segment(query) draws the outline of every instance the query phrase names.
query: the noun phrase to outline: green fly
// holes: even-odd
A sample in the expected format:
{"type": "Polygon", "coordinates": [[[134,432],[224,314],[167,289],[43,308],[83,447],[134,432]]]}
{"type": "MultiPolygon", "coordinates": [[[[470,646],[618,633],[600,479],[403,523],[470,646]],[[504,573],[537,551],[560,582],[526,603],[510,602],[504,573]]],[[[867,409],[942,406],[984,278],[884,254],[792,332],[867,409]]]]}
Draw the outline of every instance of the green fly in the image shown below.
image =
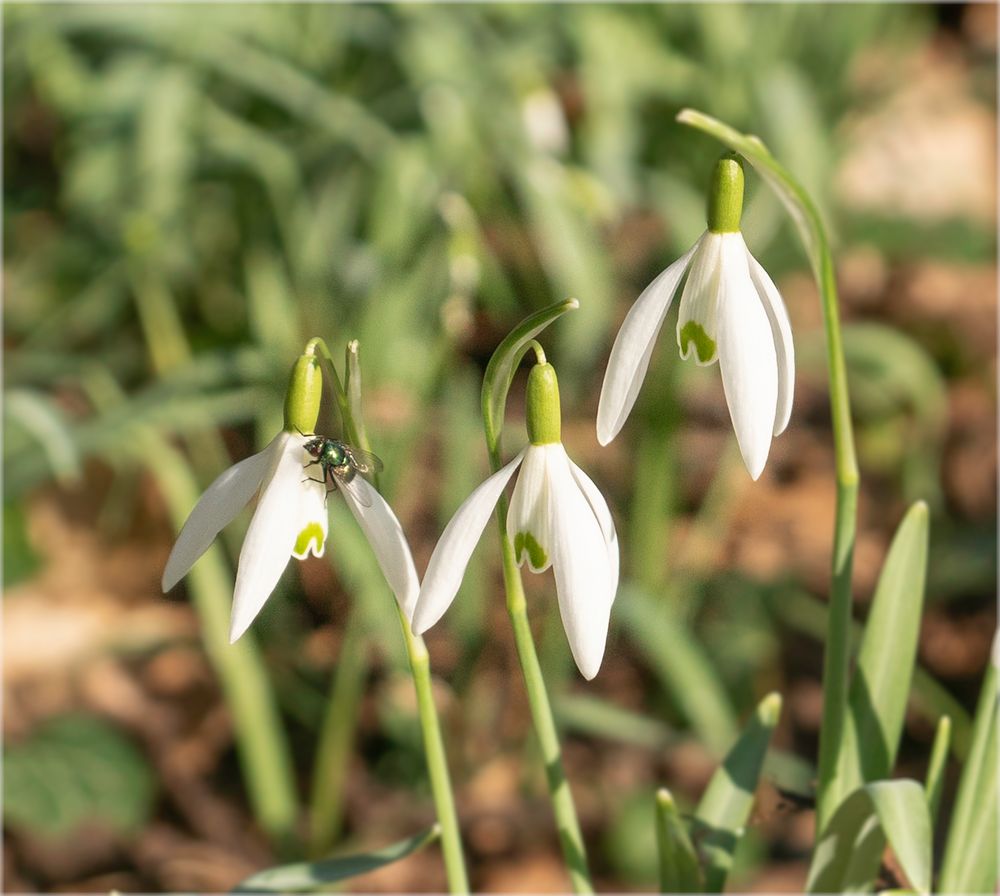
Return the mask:
{"type": "MultiPolygon", "coordinates": [[[[373,454],[350,446],[342,441],[321,435],[317,435],[304,444],[304,449],[313,459],[305,468],[316,465],[320,466],[323,476],[322,480],[313,480],[325,483],[329,490],[335,490],[339,487],[349,488],[352,481],[358,473],[368,476],[378,473],[383,469],[382,461],[373,454]]],[[[350,489],[352,496],[365,506],[369,506],[371,502],[364,498],[363,493],[356,489],[350,489]]]]}

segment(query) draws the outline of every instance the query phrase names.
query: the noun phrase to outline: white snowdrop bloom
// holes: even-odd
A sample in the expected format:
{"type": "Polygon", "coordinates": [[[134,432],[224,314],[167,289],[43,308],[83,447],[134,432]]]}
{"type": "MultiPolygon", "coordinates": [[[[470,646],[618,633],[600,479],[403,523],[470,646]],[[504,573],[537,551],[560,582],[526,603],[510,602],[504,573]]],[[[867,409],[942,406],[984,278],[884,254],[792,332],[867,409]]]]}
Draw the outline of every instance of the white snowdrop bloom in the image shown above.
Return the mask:
{"type": "Polygon", "coordinates": [[[682,279],[688,275],[681,297],[676,332],[682,360],[694,355],[697,365],[720,364],[725,395],[744,463],[754,481],[760,476],[768,456],[771,439],[783,432],[789,422],[794,388],[794,351],[788,315],[774,282],[749,252],[739,228],[743,194],[743,171],[738,160],[726,156],[717,163],[709,198],[708,228],[689,251],[660,274],[640,296],[626,316],[613,345],[601,393],[597,419],[597,437],[606,446],[621,430],[634,404],[648,368],[654,343],[682,279]]]}
{"type": "MultiPolygon", "coordinates": [[[[212,543],[217,535],[256,494],[257,504],[240,553],[231,618],[230,639],[232,643],[245,632],[277,584],[290,556],[303,559],[309,555],[323,556],[328,530],[326,469],[316,464],[316,451],[306,450],[317,438],[291,429],[314,427],[319,404],[320,374],[312,355],[303,355],[294,370],[286,408],[286,428],[262,451],[230,467],[213,482],[198,501],[178,535],[162,577],[162,589],[167,592],[181,580],[212,543]]],[[[335,477],[336,486],[367,537],[382,570],[405,613],[411,613],[420,587],[407,541],[396,516],[377,490],[355,471],[344,467],[344,473],[335,477]]]]}
{"type": "Polygon", "coordinates": [[[415,633],[421,634],[433,625],[449,607],[458,590],[473,551],[506,485],[520,467],[507,518],[507,531],[519,567],[526,562],[533,573],[553,568],[561,617],[576,664],[584,678],[591,679],[598,673],[604,653],[611,610],[618,586],[619,554],[616,530],[606,502],[594,483],[568,456],[560,440],[558,385],[553,367],[541,362],[532,369],[528,384],[527,417],[530,444],[509,463],[474,490],[449,522],[429,561],[412,620],[415,633]]]}

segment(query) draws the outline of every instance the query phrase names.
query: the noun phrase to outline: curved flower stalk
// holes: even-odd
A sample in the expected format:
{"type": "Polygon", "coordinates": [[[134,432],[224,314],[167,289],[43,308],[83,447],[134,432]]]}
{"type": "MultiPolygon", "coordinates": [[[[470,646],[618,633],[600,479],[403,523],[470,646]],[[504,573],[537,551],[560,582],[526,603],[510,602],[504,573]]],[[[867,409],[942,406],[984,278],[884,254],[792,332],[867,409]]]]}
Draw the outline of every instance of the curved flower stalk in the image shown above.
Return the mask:
{"type": "Polygon", "coordinates": [[[611,608],[618,586],[619,554],[616,530],[605,499],[589,477],[570,460],[560,440],[559,390],[554,368],[542,360],[531,371],[528,382],[527,419],[530,444],[510,462],[473,491],[448,524],[431,557],[413,614],[413,630],[422,634],[440,618],[456,596],[470,557],[506,485],[520,467],[505,526],[519,567],[526,563],[534,573],[553,567],[560,612],[573,657],[582,675],[589,680],[598,673],[604,653],[611,608]]]}
{"type": "MultiPolygon", "coordinates": [[[[314,474],[315,460],[305,449],[318,414],[321,391],[321,374],[317,359],[312,353],[302,355],[294,368],[285,408],[285,427],[264,450],[228,468],[208,487],[184,524],[168,560],[161,583],[166,592],[183,578],[220,532],[256,494],[258,501],[240,553],[231,617],[230,640],[234,643],[248,628],[277,584],[290,557],[323,556],[328,532],[327,486],[323,476],[314,474]]],[[[359,474],[348,480],[337,479],[339,491],[368,539],[384,574],[404,612],[411,613],[420,587],[410,551],[398,519],[378,491],[359,474]]]]}
{"type": "Polygon", "coordinates": [[[682,279],[687,276],[680,303],[676,333],[682,359],[694,356],[697,364],[705,366],[719,362],[727,402],[744,463],[754,481],[762,474],[772,438],[783,432],[789,422],[794,388],[794,350],[787,312],[776,286],[748,249],[739,228],[742,206],[744,177],[740,162],[732,156],[725,156],[716,164],[709,198],[707,230],[686,254],[661,273],[644,291],[627,314],[612,349],[601,393],[596,430],[601,445],[607,445],[621,430],[635,402],[649,365],[654,343],[682,279]]]}

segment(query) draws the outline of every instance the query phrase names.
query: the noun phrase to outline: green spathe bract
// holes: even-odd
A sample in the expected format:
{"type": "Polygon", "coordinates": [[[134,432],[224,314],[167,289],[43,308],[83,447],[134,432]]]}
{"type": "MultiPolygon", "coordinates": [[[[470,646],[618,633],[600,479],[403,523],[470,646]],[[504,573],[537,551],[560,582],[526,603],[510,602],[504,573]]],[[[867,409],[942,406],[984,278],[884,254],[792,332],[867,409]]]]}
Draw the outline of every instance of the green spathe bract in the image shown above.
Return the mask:
{"type": "Polygon", "coordinates": [[[551,364],[539,363],[532,368],[528,378],[526,400],[526,422],[529,439],[532,444],[539,446],[561,442],[561,420],[560,401],[557,376],[551,364]]]}

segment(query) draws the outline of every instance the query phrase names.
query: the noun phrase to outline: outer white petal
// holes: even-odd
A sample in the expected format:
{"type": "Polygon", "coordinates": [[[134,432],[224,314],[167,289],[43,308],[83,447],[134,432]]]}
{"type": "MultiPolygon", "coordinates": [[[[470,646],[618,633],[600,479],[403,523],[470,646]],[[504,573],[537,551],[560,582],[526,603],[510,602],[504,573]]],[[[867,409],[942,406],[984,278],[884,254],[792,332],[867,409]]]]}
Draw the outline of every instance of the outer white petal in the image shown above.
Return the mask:
{"type": "Polygon", "coordinates": [[[515,557],[520,567],[527,558],[531,570],[536,573],[544,571],[551,565],[550,492],[548,487],[546,450],[551,446],[537,446],[531,445],[525,451],[523,463],[514,488],[507,519],[507,534],[515,550],[515,557]],[[530,548],[522,544],[519,552],[518,535],[523,537],[529,535],[546,555],[539,566],[533,562],[530,548]]]}
{"type": "Polygon", "coordinates": [[[361,476],[355,476],[349,484],[339,483],[347,505],[358,522],[370,544],[385,578],[408,619],[412,617],[419,591],[419,582],[408,543],[400,523],[390,506],[376,489],[361,476]]]}
{"type": "Polygon", "coordinates": [[[601,445],[608,445],[622,428],[635,402],[647,371],[656,339],[680,282],[701,242],[700,238],[689,251],[663,271],[641,294],[627,314],[618,333],[612,348],[601,392],[597,417],[597,437],[601,445]]]}
{"type": "Polygon", "coordinates": [[[569,464],[571,473],[587,500],[601,527],[607,551],[611,585],[611,600],[613,601],[616,595],[619,581],[619,550],[617,534],[613,519],[606,501],[601,492],[585,472],[570,460],[569,464]]]}
{"type": "MultiPolygon", "coordinates": [[[[310,479],[300,485],[304,491],[300,498],[296,540],[291,555],[299,559],[305,559],[310,553],[319,558],[324,555],[328,529],[327,491],[326,484],[310,479]]],[[[303,465],[311,459],[303,458],[303,465]]],[[[304,471],[303,478],[310,474],[304,471]]]]}
{"type": "Polygon", "coordinates": [[[245,632],[275,587],[288,561],[297,537],[302,501],[308,493],[302,482],[304,457],[301,437],[283,432],[274,442],[278,455],[273,471],[263,482],[257,506],[241,550],[232,609],[230,637],[231,644],[245,632]]]}
{"type": "Polygon", "coordinates": [[[763,304],[771,329],[776,355],[778,379],[778,395],[773,436],[781,435],[789,422],[793,401],[795,376],[793,339],[787,311],[777,287],[764,269],[748,251],[747,255],[751,277],[763,304]]]}
{"type": "Polygon", "coordinates": [[[442,616],[456,595],[473,551],[505,486],[524,457],[527,449],[523,449],[513,460],[475,489],[458,510],[446,527],[432,554],[421,587],[412,620],[413,631],[421,635],[442,616]]]}
{"type": "Polygon", "coordinates": [[[719,309],[719,358],[726,398],[744,462],[752,478],[757,480],[766,461],[774,428],[777,399],[777,366],[774,343],[767,315],[750,278],[745,246],[730,243],[723,261],[724,279],[719,309]]]}
{"type": "Polygon", "coordinates": [[[165,593],[179,582],[208,548],[218,534],[250,500],[259,489],[262,479],[275,458],[279,435],[262,451],[243,460],[226,470],[212,482],[193,509],[178,536],[167,562],[162,578],[162,588],[165,593]]]}
{"type": "Polygon", "coordinates": [[[589,680],[597,674],[603,658],[613,597],[611,568],[604,535],[600,524],[583,492],[573,476],[564,450],[559,446],[560,452],[548,452],[549,485],[552,491],[553,532],[552,561],[561,616],[574,659],[582,675],[589,680]]]}
{"type": "Polygon", "coordinates": [[[739,234],[722,234],[706,232],[699,241],[699,250],[692,259],[690,272],[682,294],[678,315],[676,333],[682,359],[687,360],[691,353],[693,343],[682,340],[682,333],[689,322],[698,324],[713,344],[709,353],[703,355],[696,350],[695,358],[698,365],[706,366],[714,363],[717,358],[718,334],[718,310],[720,293],[722,288],[722,262],[726,247],[737,238],[741,246],[745,245],[739,234]]]}

